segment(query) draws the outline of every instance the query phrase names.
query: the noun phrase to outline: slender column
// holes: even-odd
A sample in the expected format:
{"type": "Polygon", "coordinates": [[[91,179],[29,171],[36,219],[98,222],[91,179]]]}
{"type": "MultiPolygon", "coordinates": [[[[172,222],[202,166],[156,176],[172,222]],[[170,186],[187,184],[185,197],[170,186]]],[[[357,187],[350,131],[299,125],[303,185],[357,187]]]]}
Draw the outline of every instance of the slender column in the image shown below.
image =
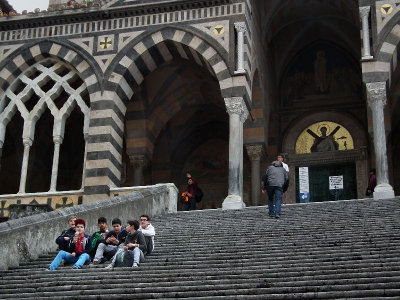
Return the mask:
{"type": "Polygon", "coordinates": [[[1,168],[1,162],[3,147],[3,141],[0,140],[0,170],[1,168]]]}
{"type": "Polygon", "coordinates": [[[134,170],[134,180],[133,185],[135,186],[139,186],[143,184],[143,168],[146,166],[147,162],[145,155],[129,155],[130,163],[133,166],[134,170]]]}
{"type": "Polygon", "coordinates": [[[229,116],[229,124],[230,128],[229,137],[229,170],[228,195],[222,205],[222,209],[239,209],[245,207],[241,194],[241,188],[242,184],[241,181],[243,177],[243,161],[242,163],[243,155],[243,123],[248,114],[248,111],[242,97],[234,97],[232,98],[224,98],[229,116]]]}
{"type": "Polygon", "coordinates": [[[86,172],[86,168],[87,152],[87,147],[88,133],[84,133],[85,148],[84,153],[84,158],[83,165],[82,176],[81,189],[84,189],[85,178],[86,172]]]}
{"type": "Polygon", "coordinates": [[[245,73],[244,66],[244,33],[245,33],[247,29],[246,28],[245,22],[237,22],[233,24],[237,32],[237,69],[234,74],[240,74],[245,73]]]}
{"type": "Polygon", "coordinates": [[[63,138],[60,136],[54,136],[53,138],[54,146],[53,161],[51,179],[51,183],[50,190],[48,191],[52,192],[56,191],[58,174],[59,161],[60,145],[62,144],[63,138]]]}
{"type": "Polygon", "coordinates": [[[386,142],[384,119],[384,107],[386,104],[386,82],[366,83],[368,98],[368,103],[372,112],[373,131],[374,139],[374,146],[376,158],[377,184],[374,193],[374,199],[381,199],[392,198],[394,197],[394,193],[393,189],[389,183],[388,174],[388,170],[386,142]]]}
{"type": "Polygon", "coordinates": [[[30,148],[32,144],[32,140],[28,138],[24,138],[23,140],[24,148],[23,158],[21,170],[21,174],[19,192],[17,193],[25,193],[26,182],[28,165],[29,160],[29,156],[30,148]]]}
{"type": "Polygon", "coordinates": [[[364,53],[362,59],[364,60],[374,58],[371,56],[370,49],[370,43],[369,26],[369,22],[370,6],[359,7],[359,11],[362,22],[363,42],[364,53]]]}
{"type": "Polygon", "coordinates": [[[252,203],[255,207],[256,206],[260,204],[260,191],[261,187],[260,172],[260,163],[263,152],[263,145],[261,144],[256,144],[254,145],[246,145],[246,147],[247,153],[251,161],[251,183],[252,203]]]}

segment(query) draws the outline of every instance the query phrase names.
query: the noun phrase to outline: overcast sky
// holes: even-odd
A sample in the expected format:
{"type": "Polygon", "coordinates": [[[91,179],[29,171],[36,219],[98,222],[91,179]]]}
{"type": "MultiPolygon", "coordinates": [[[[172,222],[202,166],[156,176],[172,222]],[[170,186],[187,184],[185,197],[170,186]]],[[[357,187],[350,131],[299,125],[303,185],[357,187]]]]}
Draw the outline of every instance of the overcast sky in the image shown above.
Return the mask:
{"type": "Polygon", "coordinates": [[[47,10],[49,2],[49,0],[8,0],[9,4],[12,5],[15,10],[20,14],[23,10],[27,10],[28,12],[32,11],[36,8],[40,8],[42,10],[47,10]]]}

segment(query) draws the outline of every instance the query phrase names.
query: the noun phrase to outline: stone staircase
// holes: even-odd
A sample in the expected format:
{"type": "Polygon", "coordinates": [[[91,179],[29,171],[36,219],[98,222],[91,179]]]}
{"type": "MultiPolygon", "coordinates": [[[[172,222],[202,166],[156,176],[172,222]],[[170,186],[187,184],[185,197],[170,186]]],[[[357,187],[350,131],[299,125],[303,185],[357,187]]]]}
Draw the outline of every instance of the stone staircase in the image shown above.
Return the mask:
{"type": "Polygon", "coordinates": [[[152,223],[156,228],[156,249],[138,269],[126,268],[116,268],[110,271],[104,269],[104,265],[93,267],[86,266],[80,270],[73,270],[66,266],[52,272],[44,271],[56,253],[45,254],[35,261],[23,263],[17,268],[2,272],[0,276],[0,299],[22,299],[26,298],[45,299],[174,299],[178,298],[201,299],[400,299],[400,199],[380,200],[372,199],[288,205],[283,207],[283,214],[280,219],[268,218],[267,207],[252,207],[241,210],[226,211],[216,210],[181,212],[153,219],[152,223]]]}

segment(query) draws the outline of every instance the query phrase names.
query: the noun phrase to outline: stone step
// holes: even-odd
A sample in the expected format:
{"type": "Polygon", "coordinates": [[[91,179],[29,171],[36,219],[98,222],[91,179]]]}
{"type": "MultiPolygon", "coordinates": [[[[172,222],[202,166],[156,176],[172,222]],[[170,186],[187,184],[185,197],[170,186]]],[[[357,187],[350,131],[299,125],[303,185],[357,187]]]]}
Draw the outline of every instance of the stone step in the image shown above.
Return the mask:
{"type": "Polygon", "coordinates": [[[398,199],[376,201],[368,199],[362,200],[289,205],[284,206],[284,215],[280,220],[269,218],[267,207],[255,207],[231,211],[216,210],[184,212],[153,218],[152,222],[156,229],[156,251],[143,262],[138,269],[126,268],[116,268],[112,271],[103,269],[105,265],[92,267],[86,266],[80,270],[71,270],[69,266],[61,267],[56,271],[43,271],[58,252],[51,252],[0,274],[0,299],[44,298],[75,299],[214,299],[400,299],[400,207],[398,199]]]}

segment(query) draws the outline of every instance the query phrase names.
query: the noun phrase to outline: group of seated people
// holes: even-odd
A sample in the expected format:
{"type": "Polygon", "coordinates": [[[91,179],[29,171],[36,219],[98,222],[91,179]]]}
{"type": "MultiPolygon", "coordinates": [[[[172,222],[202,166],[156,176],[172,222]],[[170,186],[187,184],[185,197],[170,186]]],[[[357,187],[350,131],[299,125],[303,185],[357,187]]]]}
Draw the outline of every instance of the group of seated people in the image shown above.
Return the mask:
{"type": "Polygon", "coordinates": [[[109,260],[111,260],[110,264],[106,266],[106,269],[113,269],[116,263],[117,257],[125,251],[132,251],[133,261],[132,267],[138,267],[139,263],[144,260],[145,256],[150,254],[154,249],[154,243],[155,229],[150,223],[150,219],[148,215],[141,215],[140,222],[136,220],[128,220],[125,229],[120,219],[116,218],[112,220],[112,224],[113,230],[109,231],[106,218],[102,217],[98,219],[98,231],[91,236],[85,233],[86,224],[84,220],[73,216],[69,217],[68,222],[69,228],[63,231],[56,241],[60,250],[50,265],[47,270],[56,270],[63,260],[67,263],[72,264],[72,269],[80,269],[83,265],[92,261],[92,265],[96,265],[104,263],[109,260]]]}

